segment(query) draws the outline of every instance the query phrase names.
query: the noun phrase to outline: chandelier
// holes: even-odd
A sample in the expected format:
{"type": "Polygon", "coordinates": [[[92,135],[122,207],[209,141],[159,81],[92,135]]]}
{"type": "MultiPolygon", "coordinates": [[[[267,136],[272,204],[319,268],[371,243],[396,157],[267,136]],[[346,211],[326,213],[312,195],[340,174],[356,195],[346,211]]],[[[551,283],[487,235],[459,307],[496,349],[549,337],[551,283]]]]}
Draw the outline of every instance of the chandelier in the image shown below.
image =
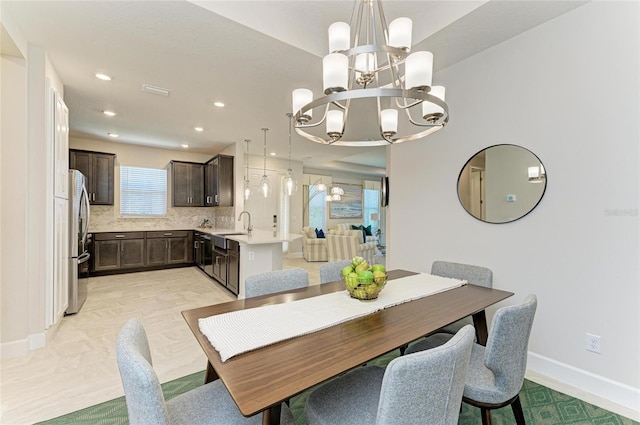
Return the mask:
{"type": "Polygon", "coordinates": [[[444,127],[449,118],[444,86],[432,86],[433,54],[426,51],[410,53],[412,22],[409,18],[397,18],[387,25],[381,2],[377,0],[358,0],[355,4],[350,23],[336,22],[329,27],[329,54],[323,58],[323,96],[314,99],[312,91],[304,88],[295,89],[292,94],[294,122],[296,132],[306,138],[318,143],[351,146],[375,146],[392,144],[419,139],[444,127]],[[378,122],[376,137],[357,137],[349,140],[343,136],[356,128],[347,122],[350,113],[362,122],[378,122]],[[401,135],[398,131],[399,118],[403,118],[401,135]],[[314,114],[320,118],[314,121],[314,114]],[[351,32],[353,28],[353,46],[351,32]]]}

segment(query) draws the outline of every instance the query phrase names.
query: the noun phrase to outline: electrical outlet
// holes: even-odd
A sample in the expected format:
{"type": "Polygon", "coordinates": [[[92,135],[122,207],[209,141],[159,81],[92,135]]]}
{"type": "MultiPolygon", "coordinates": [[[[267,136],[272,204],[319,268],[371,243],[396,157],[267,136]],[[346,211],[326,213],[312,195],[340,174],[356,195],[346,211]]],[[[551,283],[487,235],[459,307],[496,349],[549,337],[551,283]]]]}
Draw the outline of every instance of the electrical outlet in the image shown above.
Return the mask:
{"type": "Polygon", "coordinates": [[[585,342],[586,346],[586,350],[589,351],[596,353],[601,354],[601,338],[599,335],[589,334],[591,333],[586,333],[586,337],[585,342]]]}
{"type": "Polygon", "coordinates": [[[251,261],[255,260],[255,253],[254,251],[250,251],[248,252],[249,256],[249,260],[251,261]]]}

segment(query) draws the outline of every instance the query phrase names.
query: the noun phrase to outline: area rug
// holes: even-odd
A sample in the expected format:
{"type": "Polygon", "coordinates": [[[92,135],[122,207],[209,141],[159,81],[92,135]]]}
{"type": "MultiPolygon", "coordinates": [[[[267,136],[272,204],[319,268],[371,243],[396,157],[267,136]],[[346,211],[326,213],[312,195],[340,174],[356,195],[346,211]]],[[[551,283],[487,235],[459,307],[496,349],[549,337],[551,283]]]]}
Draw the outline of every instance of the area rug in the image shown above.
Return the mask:
{"type": "MultiPolygon", "coordinates": [[[[640,425],[639,423],[533,382],[525,380],[520,396],[527,425],[640,425]]],[[[124,397],[115,399],[49,420],[41,422],[35,425],[128,425],[127,411],[124,397]]],[[[184,392],[202,385],[205,376],[203,371],[162,384],[162,388],[167,400],[184,392]]],[[[304,416],[304,406],[309,390],[291,399],[290,407],[294,416],[296,425],[307,425],[304,416]]],[[[481,425],[480,410],[463,403],[458,425],[481,425]]],[[[507,425],[516,424],[510,406],[492,411],[493,425],[507,425]]],[[[392,352],[369,363],[384,366],[399,353],[392,352]]]]}

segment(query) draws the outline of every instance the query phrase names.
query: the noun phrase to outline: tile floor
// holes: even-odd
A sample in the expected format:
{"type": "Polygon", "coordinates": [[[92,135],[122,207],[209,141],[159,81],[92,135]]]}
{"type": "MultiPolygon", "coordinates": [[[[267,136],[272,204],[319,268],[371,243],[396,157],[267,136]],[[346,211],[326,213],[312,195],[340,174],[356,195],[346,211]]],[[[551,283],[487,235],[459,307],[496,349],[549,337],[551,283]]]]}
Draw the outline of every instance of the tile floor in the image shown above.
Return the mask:
{"type": "MultiPolygon", "coordinates": [[[[235,296],[209,279],[196,267],[144,272],[90,278],[89,295],[85,304],[78,314],[63,318],[49,333],[47,347],[32,352],[25,357],[2,361],[0,368],[0,425],[22,425],[49,419],[120,396],[123,392],[117,366],[115,350],[117,334],[128,318],[137,317],[144,323],[150,343],[154,365],[162,383],[204,369],[207,360],[181,316],[182,310],[233,300],[235,296]]],[[[285,267],[302,267],[309,270],[311,284],[319,284],[319,263],[308,263],[301,258],[286,259],[285,267]]]]}
{"type": "MultiPolygon", "coordinates": [[[[0,367],[0,423],[4,425],[24,425],[52,418],[123,395],[115,354],[116,337],[120,329],[129,318],[136,317],[142,320],[148,333],[154,364],[161,383],[205,369],[206,359],[180,314],[183,310],[236,299],[233,295],[213,282],[195,267],[90,278],[88,299],[80,313],[65,318],[49,333],[47,347],[32,352],[25,357],[3,361],[0,367]]],[[[319,284],[319,267],[324,263],[307,263],[303,258],[286,258],[284,268],[300,267],[309,270],[310,284],[319,284]]],[[[601,406],[629,417],[630,413],[613,406],[601,406]]],[[[594,401],[572,394],[598,405],[594,401]]],[[[553,388],[551,383],[539,382],[553,388]]]]}

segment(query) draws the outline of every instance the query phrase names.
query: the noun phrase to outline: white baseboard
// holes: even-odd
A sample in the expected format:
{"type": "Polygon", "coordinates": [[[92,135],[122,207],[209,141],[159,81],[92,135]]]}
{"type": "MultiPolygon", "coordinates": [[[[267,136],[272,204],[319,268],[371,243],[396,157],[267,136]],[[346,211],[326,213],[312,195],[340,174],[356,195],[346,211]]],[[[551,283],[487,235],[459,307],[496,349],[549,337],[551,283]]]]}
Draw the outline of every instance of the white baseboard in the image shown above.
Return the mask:
{"type": "Polygon", "coordinates": [[[29,336],[29,346],[30,350],[36,350],[45,347],[47,340],[46,335],[43,331],[42,333],[34,334],[29,336]]]}
{"type": "MultiPolygon", "coordinates": [[[[631,412],[640,412],[640,388],[636,388],[557,361],[534,353],[529,352],[527,367],[528,373],[538,374],[562,384],[562,390],[567,390],[566,386],[573,387],[575,393],[570,395],[584,400],[593,404],[600,405],[592,395],[596,397],[622,407],[623,411],[615,412],[628,416],[624,410],[627,409],[631,412]],[[589,393],[587,394],[576,394],[578,393],[589,393]]],[[[600,406],[614,412],[610,405],[600,406]]]]}
{"type": "Polygon", "coordinates": [[[30,335],[26,338],[19,340],[11,341],[0,344],[0,360],[6,360],[26,356],[30,351],[39,349],[45,347],[46,343],[46,337],[44,332],[41,333],[30,335]]]}
{"type": "Polygon", "coordinates": [[[25,339],[7,342],[1,343],[0,346],[0,359],[5,360],[25,356],[29,351],[29,338],[25,338],[25,339]]]}

